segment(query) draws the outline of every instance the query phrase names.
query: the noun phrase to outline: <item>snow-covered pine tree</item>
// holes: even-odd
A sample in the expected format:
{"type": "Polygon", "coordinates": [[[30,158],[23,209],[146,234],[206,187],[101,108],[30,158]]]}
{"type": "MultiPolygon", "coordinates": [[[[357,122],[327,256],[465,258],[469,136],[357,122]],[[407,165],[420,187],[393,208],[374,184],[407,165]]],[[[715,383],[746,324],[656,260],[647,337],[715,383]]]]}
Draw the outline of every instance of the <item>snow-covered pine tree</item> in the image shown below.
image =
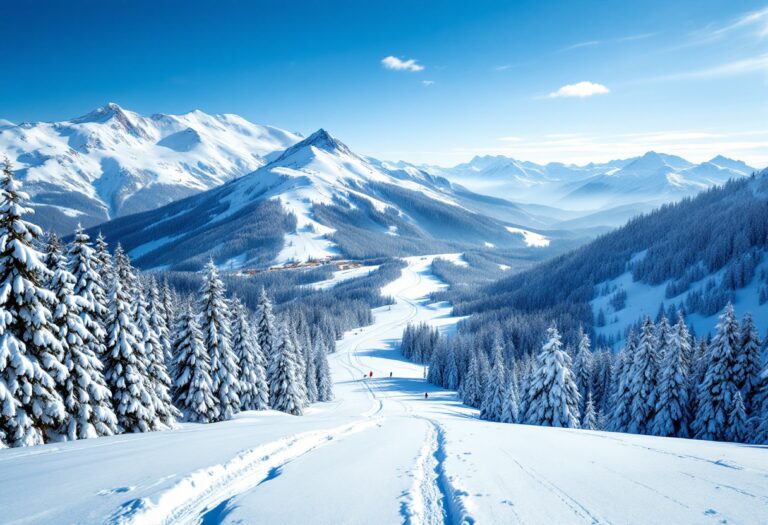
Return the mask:
{"type": "Polygon", "coordinates": [[[177,298],[166,277],[163,280],[161,291],[161,298],[162,307],[161,311],[165,318],[165,322],[170,331],[171,327],[175,326],[177,318],[177,298]]]}
{"type": "Polygon", "coordinates": [[[276,346],[277,332],[271,301],[262,287],[260,293],[257,312],[257,330],[258,342],[267,362],[271,362],[271,356],[276,346]]]}
{"type": "Polygon", "coordinates": [[[303,343],[305,339],[300,332],[302,326],[300,318],[298,323],[294,323],[290,317],[286,320],[291,338],[291,343],[290,347],[293,352],[292,360],[296,367],[296,377],[300,380],[296,387],[300,394],[302,399],[303,406],[309,405],[306,382],[306,365],[303,343]]]}
{"type": "Polygon", "coordinates": [[[673,332],[670,333],[666,350],[661,359],[655,411],[654,418],[649,428],[649,433],[665,437],[689,437],[689,412],[690,356],[691,355],[690,338],[686,324],[681,314],[673,332]]]}
{"type": "Polygon", "coordinates": [[[637,347],[637,339],[634,330],[630,330],[624,347],[616,356],[612,373],[612,378],[613,390],[611,394],[612,407],[610,415],[607,429],[611,431],[620,432],[626,432],[631,418],[631,406],[632,398],[630,369],[632,360],[637,347]]]}
{"type": "Polygon", "coordinates": [[[49,271],[45,280],[41,284],[47,289],[52,290],[53,288],[52,283],[53,273],[62,259],[62,246],[59,237],[53,232],[48,232],[44,235],[45,239],[42,262],[49,271]]]}
{"type": "Polygon", "coordinates": [[[143,346],[143,351],[147,364],[147,377],[154,395],[154,403],[156,417],[161,425],[168,428],[173,428],[177,418],[181,415],[173,405],[170,392],[172,384],[166,365],[162,346],[159,340],[159,333],[154,325],[149,311],[150,307],[142,286],[138,285],[137,281],[136,295],[133,299],[136,309],[136,324],[141,337],[140,341],[143,346]]]}
{"type": "Polygon", "coordinates": [[[590,389],[587,395],[587,401],[585,404],[585,411],[582,423],[582,428],[586,430],[598,430],[597,417],[592,397],[592,393],[590,389]]]}
{"type": "Polygon", "coordinates": [[[728,428],[726,434],[726,439],[733,442],[742,443],[747,442],[749,435],[749,425],[745,408],[742,397],[741,392],[737,390],[734,395],[734,399],[732,405],[729,415],[728,428]]]}
{"type": "Polygon", "coordinates": [[[305,348],[304,360],[306,364],[305,367],[305,384],[307,395],[307,401],[310,403],[316,403],[319,399],[319,392],[317,384],[316,358],[314,354],[314,350],[312,346],[308,345],[305,348]]]}
{"type": "Polygon", "coordinates": [[[294,360],[296,355],[296,350],[292,348],[294,339],[291,335],[287,322],[283,321],[281,325],[281,331],[277,347],[273,350],[267,374],[270,388],[270,402],[273,409],[295,415],[302,415],[305,400],[301,392],[300,386],[303,382],[303,377],[298,375],[298,366],[294,360]]]}
{"type": "Polygon", "coordinates": [[[709,346],[706,358],[707,366],[704,378],[698,388],[698,397],[696,417],[693,423],[693,430],[697,438],[709,440],[728,440],[729,417],[733,407],[735,395],[738,390],[736,382],[737,362],[740,345],[739,328],[732,304],[728,303],[716,328],[716,334],[709,346]]]}
{"type": "Polygon", "coordinates": [[[205,277],[200,293],[200,310],[202,314],[202,329],[204,336],[204,343],[211,359],[211,374],[214,393],[217,397],[219,405],[219,417],[223,420],[231,419],[240,409],[239,388],[239,372],[236,357],[232,351],[231,344],[231,335],[227,310],[227,304],[224,294],[224,285],[218,275],[218,270],[211,259],[205,267],[205,277]]]}
{"type": "Polygon", "coordinates": [[[263,364],[258,362],[256,347],[258,343],[248,318],[246,309],[238,299],[233,300],[232,320],[233,324],[232,331],[233,351],[236,356],[239,368],[239,393],[241,410],[259,410],[262,406],[260,389],[264,387],[264,373],[263,364]]]}
{"type": "Polygon", "coordinates": [[[656,353],[657,357],[660,363],[664,358],[665,353],[672,343],[672,331],[666,314],[662,314],[660,319],[656,327],[656,342],[657,340],[656,353]]]}
{"type": "MultiPolygon", "coordinates": [[[[107,332],[106,327],[109,316],[109,308],[108,304],[109,300],[110,285],[109,281],[113,272],[112,259],[105,239],[100,232],[91,252],[92,260],[92,267],[94,272],[98,278],[98,286],[93,286],[92,291],[94,298],[94,314],[106,337],[107,332]]],[[[79,281],[79,276],[74,270],[73,273],[79,281]]],[[[80,295],[77,284],[75,290],[80,295]]]]}
{"type": "Polygon", "coordinates": [[[119,427],[122,431],[131,433],[151,431],[157,429],[159,423],[154,404],[156,397],[148,377],[149,360],[145,354],[141,336],[136,325],[130,304],[133,300],[132,296],[124,289],[117,271],[113,271],[109,300],[110,315],[107,324],[107,334],[105,360],[105,378],[111,390],[113,404],[119,427]]]}
{"type": "Polygon", "coordinates": [[[75,278],[73,293],[79,297],[82,305],[80,316],[89,335],[85,340],[86,344],[97,358],[101,359],[105,351],[106,332],[104,328],[103,320],[107,318],[108,312],[104,280],[97,270],[97,263],[94,251],[89,242],[89,238],[79,224],[68,252],[69,270],[75,278]]]}
{"type": "Polygon", "coordinates": [[[154,276],[150,276],[146,282],[147,310],[149,317],[149,325],[156,334],[160,347],[163,360],[167,368],[172,367],[172,362],[170,332],[170,328],[167,322],[167,317],[165,309],[157,282],[154,276]]]}
{"type": "MultiPolygon", "coordinates": [[[[112,407],[111,394],[102,371],[102,364],[93,350],[94,347],[103,349],[100,343],[89,344],[90,340],[95,337],[85,324],[85,319],[92,319],[83,313],[91,304],[83,297],[74,293],[76,278],[67,268],[65,258],[53,247],[49,252],[49,262],[52,266],[53,276],[51,280],[52,291],[56,294],[56,307],[53,313],[53,323],[57,328],[63,351],[62,361],[68,372],[66,380],[60,387],[60,391],[66,412],[66,418],[60,433],[70,440],[83,439],[116,434],[117,430],[117,420],[112,407]]],[[[91,327],[100,333],[100,327],[96,325],[91,327]]]]}
{"type": "Polygon", "coordinates": [[[768,362],[766,362],[760,375],[760,383],[758,387],[757,393],[753,401],[753,408],[750,420],[751,434],[751,441],[760,444],[768,444],[768,362]]]}
{"type": "Polygon", "coordinates": [[[736,376],[735,380],[737,388],[741,391],[744,405],[747,413],[751,412],[754,399],[758,391],[762,364],[761,353],[761,343],[759,334],[753,320],[751,313],[746,313],[743,319],[740,330],[740,345],[736,362],[736,376]]]}
{"type": "Polygon", "coordinates": [[[0,180],[0,384],[0,397],[4,398],[0,413],[0,431],[10,446],[40,445],[46,437],[50,440],[61,426],[66,414],[62,399],[56,389],[67,377],[66,367],[61,363],[62,349],[55,326],[51,322],[50,306],[55,302],[54,294],[42,285],[48,278],[49,272],[41,260],[41,254],[34,246],[42,233],[39,227],[25,220],[24,216],[34,212],[25,206],[28,196],[19,190],[19,184],[14,180],[10,164],[6,158],[0,180]]]}
{"type": "Polygon", "coordinates": [[[573,375],[578,389],[581,396],[580,413],[584,413],[587,396],[587,393],[591,390],[593,371],[593,355],[590,349],[591,343],[588,334],[584,333],[583,328],[580,326],[578,334],[578,348],[573,363],[573,375]]]}
{"type": "Polygon", "coordinates": [[[528,393],[526,420],[529,424],[558,427],[579,428],[580,413],[578,408],[580,396],[572,375],[571,366],[571,360],[567,353],[563,350],[559,332],[554,324],[548,329],[547,335],[548,339],[537,357],[536,368],[531,378],[528,393]]]}
{"type": "Polygon", "coordinates": [[[207,423],[219,420],[218,399],[214,394],[210,370],[210,359],[203,343],[203,336],[196,316],[193,312],[191,306],[187,305],[181,311],[174,330],[173,339],[173,349],[175,378],[174,382],[173,395],[176,406],[180,408],[185,419],[192,422],[207,423]]]}
{"type": "Polygon", "coordinates": [[[657,383],[659,368],[659,363],[657,351],[657,341],[654,333],[656,328],[647,316],[642,324],[640,340],[633,357],[629,370],[629,384],[631,400],[630,409],[630,417],[627,429],[628,433],[646,434],[654,417],[657,400],[657,383]]]}
{"type": "Polygon", "coordinates": [[[331,401],[334,397],[333,386],[326,348],[322,345],[318,344],[315,350],[315,363],[316,381],[318,393],[318,401],[322,402],[331,401]]]}
{"type": "Polygon", "coordinates": [[[485,390],[481,407],[480,418],[490,421],[501,421],[506,395],[507,380],[502,351],[500,341],[497,340],[493,352],[493,363],[491,367],[489,379],[485,390]]]}
{"type": "Polygon", "coordinates": [[[452,347],[448,347],[445,357],[445,367],[443,380],[444,384],[444,387],[450,390],[457,390],[459,383],[459,373],[456,355],[456,350],[452,347]]]}
{"type": "Polygon", "coordinates": [[[480,373],[476,351],[472,351],[468,367],[461,386],[461,395],[464,403],[470,407],[479,408],[482,401],[482,386],[479,375],[480,373]]]}
{"type": "MultiPolygon", "coordinates": [[[[508,423],[517,423],[520,419],[520,415],[519,398],[517,380],[514,368],[507,372],[507,383],[502,413],[501,418],[501,422],[508,423]]],[[[512,367],[515,366],[514,360],[510,361],[512,367]]]]}

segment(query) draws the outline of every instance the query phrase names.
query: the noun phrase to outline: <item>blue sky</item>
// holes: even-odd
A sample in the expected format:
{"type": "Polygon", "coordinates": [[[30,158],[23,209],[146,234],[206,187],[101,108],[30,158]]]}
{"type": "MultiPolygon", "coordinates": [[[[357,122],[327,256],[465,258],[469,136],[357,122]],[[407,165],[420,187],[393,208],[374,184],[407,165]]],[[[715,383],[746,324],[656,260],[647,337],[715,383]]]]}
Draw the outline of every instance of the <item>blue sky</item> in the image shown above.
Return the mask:
{"type": "Polygon", "coordinates": [[[250,120],[308,134],[322,126],[359,152],[391,160],[453,164],[480,154],[504,154],[527,160],[583,163],[632,156],[652,148],[701,161],[721,153],[761,166],[768,165],[768,2],[732,1],[495,1],[270,2],[4,1],[0,28],[0,116],[15,122],[68,119],[111,101],[141,113],[183,113],[197,108],[210,113],[237,113],[250,120]]]}

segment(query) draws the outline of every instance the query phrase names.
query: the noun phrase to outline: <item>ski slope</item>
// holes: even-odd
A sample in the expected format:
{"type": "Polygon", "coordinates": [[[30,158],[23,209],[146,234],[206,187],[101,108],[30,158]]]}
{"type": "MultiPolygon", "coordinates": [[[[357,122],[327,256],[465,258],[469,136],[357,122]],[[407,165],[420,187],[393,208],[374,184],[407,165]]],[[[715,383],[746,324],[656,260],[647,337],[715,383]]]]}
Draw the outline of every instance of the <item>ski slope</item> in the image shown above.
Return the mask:
{"type": "Polygon", "coordinates": [[[302,418],[271,412],[244,412],[231,421],[209,425],[183,424],[178,430],[0,451],[0,466],[5,482],[0,497],[2,523],[214,524],[223,523],[338,524],[549,523],[768,523],[768,450],[759,447],[586,431],[479,422],[476,411],[461,404],[454,393],[425,384],[423,367],[403,360],[396,346],[407,322],[430,322],[444,331],[453,330],[458,319],[451,317],[447,303],[429,303],[428,294],[446,286],[428,271],[434,256],[409,258],[400,278],[383,288],[397,303],[374,310],[375,324],[346,333],[331,360],[337,400],[312,406],[302,418]]]}

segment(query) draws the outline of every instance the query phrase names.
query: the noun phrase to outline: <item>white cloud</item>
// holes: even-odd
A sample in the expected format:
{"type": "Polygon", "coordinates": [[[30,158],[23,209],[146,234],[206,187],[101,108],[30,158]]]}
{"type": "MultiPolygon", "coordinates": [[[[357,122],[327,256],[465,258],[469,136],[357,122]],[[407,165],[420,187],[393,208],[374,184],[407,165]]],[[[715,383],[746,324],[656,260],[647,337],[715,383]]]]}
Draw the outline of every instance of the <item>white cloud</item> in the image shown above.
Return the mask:
{"type": "Polygon", "coordinates": [[[423,80],[421,83],[425,86],[431,86],[435,84],[435,81],[431,80],[423,80]]]}
{"type": "Polygon", "coordinates": [[[556,91],[549,94],[548,98],[569,97],[576,97],[583,98],[597,95],[610,93],[610,90],[605,86],[600,84],[587,81],[583,81],[574,84],[570,84],[563,86],[556,91]]]}
{"type": "Polygon", "coordinates": [[[603,43],[602,41],[598,40],[592,40],[590,41],[586,41],[577,43],[566,47],[561,49],[560,51],[567,51],[587,47],[591,47],[599,45],[603,43]]]}
{"type": "Polygon", "coordinates": [[[381,60],[382,65],[387,69],[401,71],[418,72],[424,70],[423,66],[417,63],[416,59],[410,59],[404,60],[394,56],[388,56],[381,60]]]}

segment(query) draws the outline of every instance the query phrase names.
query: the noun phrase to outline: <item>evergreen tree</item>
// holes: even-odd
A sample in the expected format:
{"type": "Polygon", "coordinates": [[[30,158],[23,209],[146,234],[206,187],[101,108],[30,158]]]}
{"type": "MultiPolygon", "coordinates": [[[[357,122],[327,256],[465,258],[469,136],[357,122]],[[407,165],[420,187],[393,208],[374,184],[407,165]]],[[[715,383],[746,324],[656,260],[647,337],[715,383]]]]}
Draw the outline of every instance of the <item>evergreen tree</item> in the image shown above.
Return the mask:
{"type": "Polygon", "coordinates": [[[757,390],[757,393],[753,401],[753,410],[750,425],[753,430],[751,438],[752,442],[762,444],[768,444],[768,361],[764,366],[760,376],[760,383],[757,390]]]}
{"type": "MultiPolygon", "coordinates": [[[[109,307],[109,277],[113,272],[112,258],[105,239],[101,233],[98,234],[94,247],[93,254],[93,270],[100,280],[100,286],[94,286],[92,290],[94,297],[94,313],[106,336],[107,330],[107,323],[110,316],[109,307]]],[[[76,292],[80,294],[76,286],[76,292]]],[[[77,273],[73,273],[78,277],[77,273]]]]}
{"type": "Polygon", "coordinates": [[[176,304],[177,300],[176,296],[170,286],[167,278],[164,278],[161,290],[160,298],[162,305],[161,312],[165,317],[165,323],[169,330],[174,325],[177,318],[177,308],[176,304]]]}
{"type": "Polygon", "coordinates": [[[578,337],[578,349],[575,357],[573,361],[573,375],[578,389],[581,396],[580,413],[584,413],[587,394],[591,389],[593,370],[593,355],[590,349],[590,340],[588,336],[580,326],[578,337]]]}
{"type": "Polygon", "coordinates": [[[328,361],[326,349],[322,346],[318,346],[315,351],[315,361],[316,379],[318,394],[318,401],[323,402],[330,401],[334,398],[332,378],[328,361]]]}
{"type": "Polygon", "coordinates": [[[585,404],[585,410],[584,417],[582,423],[582,428],[586,430],[598,430],[597,417],[592,397],[592,393],[590,389],[587,395],[587,401],[585,404]]]}
{"type": "Polygon", "coordinates": [[[259,299],[257,314],[257,333],[259,345],[267,361],[271,361],[271,357],[276,345],[276,338],[277,334],[274,315],[272,309],[272,305],[264,289],[262,288],[259,299]]]}
{"type": "Polygon", "coordinates": [[[690,339],[684,319],[680,316],[674,332],[670,334],[668,346],[662,357],[661,362],[654,419],[649,428],[651,434],[666,437],[688,437],[689,404],[690,362],[689,356],[691,356],[690,339]]]}
{"type": "Polygon", "coordinates": [[[548,338],[537,358],[537,365],[529,385],[526,416],[526,421],[530,424],[558,427],[578,428],[580,416],[578,406],[581,398],[573,378],[571,368],[571,360],[567,353],[563,350],[559,332],[553,324],[548,330],[548,338]]]}
{"type": "Polygon", "coordinates": [[[445,357],[445,366],[443,382],[444,387],[450,390],[456,390],[459,385],[459,373],[455,350],[452,348],[448,348],[445,357]]]}
{"type": "Polygon", "coordinates": [[[159,423],[165,427],[172,428],[180,414],[172,404],[170,392],[172,384],[166,367],[163,349],[158,337],[159,333],[153,323],[149,311],[150,307],[146,298],[143,294],[141,287],[137,287],[137,295],[133,298],[136,306],[136,318],[138,331],[140,335],[140,342],[143,346],[143,351],[147,364],[147,378],[151,387],[151,391],[154,397],[153,403],[155,408],[155,413],[159,423]]]}
{"type": "Polygon", "coordinates": [[[80,298],[81,307],[80,314],[84,327],[89,333],[85,341],[93,355],[100,359],[104,356],[106,335],[103,322],[108,316],[107,302],[104,281],[97,269],[97,263],[94,250],[90,245],[89,238],[78,224],[74,238],[69,249],[69,268],[75,280],[73,293],[80,298]]]}
{"type": "Polygon", "coordinates": [[[219,420],[218,400],[214,394],[210,370],[210,360],[203,343],[203,336],[197,318],[188,304],[181,312],[175,327],[173,341],[173,349],[175,378],[173,391],[174,401],[181,410],[186,420],[194,422],[207,423],[219,420]]]}
{"type": "Polygon", "coordinates": [[[749,435],[749,429],[746,411],[742,397],[741,392],[737,390],[734,395],[734,399],[729,416],[729,423],[726,435],[726,439],[733,442],[742,443],[747,442],[749,435]]]}
{"type": "Polygon", "coordinates": [[[631,400],[629,421],[627,429],[628,432],[642,434],[646,433],[654,417],[657,400],[657,380],[659,368],[657,349],[657,342],[654,332],[654,325],[647,316],[643,323],[640,340],[632,360],[629,370],[629,384],[631,400]]]}
{"type": "Polygon", "coordinates": [[[6,159],[0,181],[0,379],[0,397],[3,401],[0,417],[0,431],[11,446],[35,445],[42,443],[45,437],[52,438],[63,422],[66,414],[63,402],[55,387],[66,381],[67,371],[61,360],[63,349],[58,339],[56,327],[52,325],[50,307],[55,301],[54,295],[41,285],[48,279],[49,272],[41,260],[41,253],[34,247],[41,234],[41,229],[22,218],[33,211],[25,206],[28,196],[20,191],[11,171],[10,164],[6,159]]]}
{"type": "Polygon", "coordinates": [[[270,401],[273,409],[296,415],[303,415],[304,400],[299,385],[303,382],[303,378],[298,375],[298,366],[294,359],[297,351],[293,348],[293,342],[287,322],[283,322],[278,345],[274,350],[271,357],[268,372],[268,381],[270,388],[270,401]]]}
{"type": "Polygon", "coordinates": [[[696,437],[700,439],[713,440],[724,440],[728,438],[729,416],[733,406],[735,395],[738,390],[736,382],[737,360],[740,346],[739,329],[732,304],[728,303],[722,315],[716,329],[716,334],[709,347],[706,358],[707,366],[705,376],[698,388],[698,396],[697,411],[693,426],[696,437]]]}
{"type": "Polygon", "coordinates": [[[520,420],[519,399],[517,381],[515,374],[512,372],[508,374],[508,383],[506,389],[504,403],[501,418],[501,422],[510,423],[516,423],[520,420]]]}
{"type": "Polygon", "coordinates": [[[486,388],[481,406],[480,418],[491,421],[501,421],[503,411],[506,397],[506,390],[507,381],[502,351],[499,340],[497,340],[494,350],[494,360],[491,368],[489,380],[486,388]]]}
{"type": "Polygon", "coordinates": [[[319,393],[317,385],[317,376],[315,355],[311,346],[307,345],[305,348],[305,352],[304,356],[306,365],[305,366],[305,383],[307,394],[307,399],[309,403],[316,403],[319,399],[319,393]]]}
{"type": "Polygon", "coordinates": [[[226,301],[224,295],[224,286],[218,275],[218,271],[211,259],[205,267],[206,276],[200,294],[201,299],[200,308],[203,317],[202,322],[202,328],[204,336],[204,343],[211,359],[211,373],[213,389],[219,404],[219,417],[224,420],[231,419],[240,409],[238,369],[237,360],[231,348],[231,336],[228,319],[226,313],[226,301]]]}
{"type": "Polygon", "coordinates": [[[147,307],[149,318],[149,325],[156,335],[160,348],[160,353],[167,368],[171,367],[173,362],[171,352],[170,327],[167,323],[167,317],[163,300],[155,278],[150,276],[146,284],[146,293],[148,297],[147,307]]]}
{"type": "Polygon", "coordinates": [[[134,321],[130,306],[132,298],[123,287],[116,271],[112,281],[109,300],[110,316],[107,324],[108,332],[106,347],[105,378],[111,390],[113,405],[119,426],[123,431],[133,433],[155,430],[159,425],[154,404],[156,397],[148,378],[148,359],[145,354],[141,336],[134,321]]]}
{"type": "Polygon", "coordinates": [[[482,401],[482,387],[479,376],[480,372],[476,352],[472,352],[467,371],[463,380],[461,387],[461,395],[464,403],[470,407],[479,408],[482,401]]]}
{"type": "Polygon", "coordinates": [[[65,260],[56,245],[49,250],[49,262],[52,266],[53,274],[51,285],[56,297],[56,307],[53,313],[53,323],[57,328],[63,351],[62,361],[68,372],[65,381],[60,387],[60,391],[66,412],[66,419],[61,429],[61,434],[72,440],[112,435],[117,432],[117,420],[112,407],[111,396],[102,372],[102,364],[87,341],[94,336],[87,328],[81,314],[89,303],[83,298],[73,292],[76,280],[73,274],[68,271],[65,260]]]}
{"type": "Polygon", "coordinates": [[[630,330],[626,340],[625,347],[620,351],[615,360],[613,371],[613,391],[611,396],[612,402],[612,408],[609,420],[608,430],[619,432],[626,432],[631,419],[631,408],[632,400],[631,379],[630,370],[633,356],[637,348],[637,339],[634,331],[630,330]]]}
{"type": "Polygon", "coordinates": [[[761,343],[759,335],[751,314],[747,312],[743,319],[740,331],[740,345],[736,362],[735,380],[737,388],[742,392],[743,402],[748,413],[752,410],[753,402],[759,387],[762,361],[761,356],[761,343]]]}
{"type": "Polygon", "coordinates": [[[258,341],[248,319],[246,309],[239,300],[233,300],[233,351],[237,359],[240,372],[239,381],[241,410],[258,410],[264,408],[262,397],[268,394],[259,390],[265,388],[265,373],[263,361],[257,354],[258,341]]]}

